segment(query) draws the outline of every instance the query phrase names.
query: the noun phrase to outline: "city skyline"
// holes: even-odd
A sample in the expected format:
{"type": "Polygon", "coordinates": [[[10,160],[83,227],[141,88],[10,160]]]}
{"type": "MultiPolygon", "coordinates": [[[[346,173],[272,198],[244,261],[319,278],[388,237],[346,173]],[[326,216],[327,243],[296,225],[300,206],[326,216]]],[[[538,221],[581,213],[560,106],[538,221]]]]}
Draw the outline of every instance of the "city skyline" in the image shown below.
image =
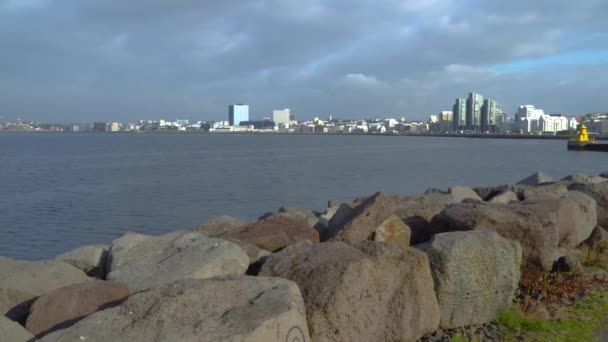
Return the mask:
{"type": "Polygon", "coordinates": [[[227,103],[246,103],[250,105],[252,118],[267,116],[276,108],[290,108],[301,118],[332,114],[337,117],[363,118],[373,114],[403,116],[413,120],[424,120],[429,114],[449,110],[456,94],[465,94],[472,90],[481,94],[491,94],[500,100],[501,108],[512,117],[518,105],[532,103],[550,112],[563,112],[574,115],[606,111],[608,98],[602,95],[608,84],[608,23],[602,19],[608,16],[608,3],[594,0],[568,1],[502,2],[471,1],[464,4],[451,0],[419,1],[341,2],[319,0],[308,2],[264,1],[209,3],[188,0],[177,3],[134,1],[123,3],[98,1],[0,0],[0,38],[4,51],[0,65],[0,117],[62,122],[108,120],[129,120],[166,115],[191,117],[209,121],[224,119],[227,103]]]}

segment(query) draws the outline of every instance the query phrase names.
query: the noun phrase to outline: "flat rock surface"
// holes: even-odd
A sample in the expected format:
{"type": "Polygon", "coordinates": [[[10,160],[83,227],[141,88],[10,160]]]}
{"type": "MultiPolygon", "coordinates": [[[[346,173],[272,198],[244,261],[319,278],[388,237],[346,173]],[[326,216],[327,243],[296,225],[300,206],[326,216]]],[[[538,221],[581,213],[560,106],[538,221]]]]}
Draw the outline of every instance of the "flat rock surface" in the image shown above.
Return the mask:
{"type": "Polygon", "coordinates": [[[106,274],[105,269],[109,247],[108,245],[86,245],[88,246],[83,246],[62,254],[56,257],[56,260],[62,261],[72,265],[73,266],[92,276],[100,278],[105,278],[106,274]]]}
{"type": "Polygon", "coordinates": [[[121,305],[95,313],[67,329],[56,331],[42,338],[40,342],[60,342],[81,341],[96,342],[203,341],[265,342],[270,341],[310,342],[302,297],[296,284],[286,279],[242,276],[228,279],[187,279],[132,295],[121,305]]]}
{"type": "Polygon", "coordinates": [[[16,322],[13,321],[2,315],[0,315],[0,341],[5,342],[28,342],[33,341],[34,337],[33,335],[16,322]]]}
{"type": "Polygon", "coordinates": [[[270,217],[258,221],[239,226],[220,235],[219,238],[233,239],[248,242],[256,246],[261,249],[273,252],[296,242],[306,240],[319,243],[319,233],[313,228],[307,224],[301,221],[285,217],[270,217]]]}
{"type": "Polygon", "coordinates": [[[159,236],[149,236],[138,234],[128,234],[114,241],[111,247],[109,255],[109,272],[106,279],[127,284],[132,292],[162,285],[186,278],[201,279],[219,276],[238,275],[244,274],[249,265],[249,259],[246,253],[237,245],[226,240],[210,238],[196,232],[179,231],[159,236]]]}
{"type": "Polygon", "coordinates": [[[200,226],[197,230],[200,233],[209,237],[215,237],[222,234],[231,229],[246,223],[238,219],[230,216],[225,215],[219,217],[213,218],[208,221],[200,226]]]}
{"type": "Polygon", "coordinates": [[[7,316],[12,319],[18,321],[23,320],[27,315],[32,299],[55,289],[91,280],[83,271],[63,262],[54,260],[46,261],[20,261],[4,257],[0,257],[0,313],[7,316]]]}

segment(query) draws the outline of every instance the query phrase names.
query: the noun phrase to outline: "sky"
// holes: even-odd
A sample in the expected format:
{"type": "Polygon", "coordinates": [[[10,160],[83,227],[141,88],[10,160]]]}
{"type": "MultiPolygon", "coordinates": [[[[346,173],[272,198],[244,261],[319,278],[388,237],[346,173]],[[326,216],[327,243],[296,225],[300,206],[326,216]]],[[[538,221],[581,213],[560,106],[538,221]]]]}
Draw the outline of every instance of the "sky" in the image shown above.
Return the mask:
{"type": "Polygon", "coordinates": [[[575,115],[608,110],[608,0],[221,0],[0,0],[0,120],[14,118],[54,122],[85,122],[101,120],[177,119],[226,120],[229,103],[248,103],[253,120],[270,115],[273,109],[290,108],[299,121],[331,115],[338,118],[404,117],[417,121],[452,107],[455,99],[474,91],[497,100],[504,111],[512,115],[519,105],[532,104],[548,112],[575,115]]]}

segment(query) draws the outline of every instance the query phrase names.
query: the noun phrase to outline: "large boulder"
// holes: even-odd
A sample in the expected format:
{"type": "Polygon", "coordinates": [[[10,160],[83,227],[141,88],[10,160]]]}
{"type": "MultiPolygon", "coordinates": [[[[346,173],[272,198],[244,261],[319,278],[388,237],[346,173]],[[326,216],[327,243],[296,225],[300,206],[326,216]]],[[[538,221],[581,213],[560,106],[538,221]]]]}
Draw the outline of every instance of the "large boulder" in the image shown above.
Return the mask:
{"type": "Polygon", "coordinates": [[[332,240],[354,243],[371,239],[376,230],[386,219],[392,215],[398,202],[397,196],[388,196],[383,193],[379,192],[369,197],[359,204],[341,229],[336,234],[332,240]]]}
{"type": "Polygon", "coordinates": [[[13,342],[29,342],[35,340],[33,335],[16,322],[13,321],[2,315],[0,315],[0,341],[13,342]]]}
{"type": "MultiPolygon", "coordinates": [[[[343,228],[346,223],[354,214],[358,204],[350,202],[348,203],[342,203],[334,205],[329,207],[328,212],[334,211],[329,220],[327,227],[320,232],[320,237],[321,241],[326,241],[336,235],[337,232],[343,228]]],[[[323,222],[321,218],[319,222],[323,222]]]]}
{"type": "Polygon", "coordinates": [[[598,218],[597,216],[598,225],[604,227],[608,227],[608,183],[604,182],[605,183],[593,184],[582,184],[578,183],[572,184],[567,188],[570,190],[579,191],[584,193],[590,196],[596,200],[597,204],[597,210],[598,218]]]}
{"type": "Polygon", "coordinates": [[[187,279],[132,295],[121,305],[95,313],[67,329],[56,331],[42,338],[40,342],[88,341],[106,341],[123,342],[146,341],[214,341],[238,342],[243,341],[255,342],[278,341],[310,341],[302,297],[296,284],[284,279],[242,276],[228,279],[187,279]]]}
{"type": "Polygon", "coordinates": [[[592,176],[594,177],[589,177],[588,182],[589,183],[593,184],[597,184],[601,183],[608,182],[608,178],[606,178],[598,176],[592,176]]]}
{"type": "Polygon", "coordinates": [[[400,199],[393,213],[402,219],[411,230],[411,245],[419,244],[428,241],[432,235],[430,223],[434,217],[450,205],[456,203],[453,197],[449,194],[437,193],[432,193],[424,195],[411,197],[405,197],[400,199]]]}
{"type": "Polygon", "coordinates": [[[340,242],[329,242],[315,245],[303,242],[288,247],[282,251],[269,257],[263,265],[260,274],[266,276],[279,276],[295,281],[301,289],[306,307],[306,313],[313,341],[414,341],[426,334],[436,330],[439,323],[439,309],[433,289],[433,283],[426,254],[418,250],[393,244],[364,241],[353,246],[340,242]]]}
{"type": "Polygon", "coordinates": [[[398,216],[392,215],[383,222],[375,231],[374,237],[374,241],[381,242],[394,243],[399,244],[406,247],[410,247],[410,242],[411,230],[398,216]]]}
{"type": "Polygon", "coordinates": [[[501,204],[482,202],[476,203],[464,203],[452,205],[434,218],[431,224],[434,233],[474,230],[490,230],[495,231],[503,237],[519,241],[523,250],[522,272],[551,271],[554,260],[558,257],[559,229],[553,220],[548,220],[535,214],[525,206],[518,203],[508,204],[501,204]]]}
{"type": "Polygon", "coordinates": [[[601,173],[597,176],[601,177],[606,178],[608,179],[608,171],[606,171],[601,173]]]}
{"type": "Polygon", "coordinates": [[[37,297],[52,290],[66,286],[91,280],[82,270],[63,262],[55,260],[47,261],[20,261],[4,257],[0,257],[0,314],[5,315],[9,318],[16,321],[23,321],[27,315],[32,301],[37,297]]]}
{"type": "Polygon", "coordinates": [[[86,245],[62,254],[56,257],[56,259],[67,263],[81,270],[90,276],[104,279],[106,275],[105,267],[109,246],[107,245],[86,245]]]}
{"type": "Polygon", "coordinates": [[[448,193],[453,197],[455,201],[459,203],[466,199],[470,199],[474,200],[481,201],[483,200],[474,190],[468,187],[460,186],[456,186],[449,188],[448,193]]]}
{"type": "Polygon", "coordinates": [[[316,213],[312,210],[307,208],[293,207],[287,207],[283,206],[278,210],[280,211],[272,216],[279,217],[285,217],[301,221],[307,224],[311,227],[315,227],[319,223],[319,219],[316,213]]]}
{"type": "Polygon", "coordinates": [[[518,185],[524,185],[537,186],[544,183],[549,183],[553,181],[551,177],[546,175],[541,172],[537,172],[517,182],[518,185]]]}
{"type": "Polygon", "coordinates": [[[233,228],[241,225],[245,223],[245,222],[238,219],[230,216],[225,215],[210,219],[204,224],[200,225],[197,231],[200,233],[209,237],[215,237],[220,235],[228,231],[233,228]]]}
{"type": "Polygon", "coordinates": [[[274,252],[296,242],[304,240],[308,240],[312,242],[319,242],[319,235],[317,231],[302,221],[284,217],[270,217],[258,221],[239,226],[231,230],[220,235],[219,237],[227,239],[233,239],[248,242],[264,250],[274,252]]]}
{"type": "Polygon", "coordinates": [[[490,204],[491,203],[498,203],[507,204],[512,202],[516,202],[519,200],[517,195],[515,192],[508,190],[505,191],[500,193],[489,199],[490,204]]]}
{"type": "Polygon", "coordinates": [[[79,320],[99,310],[117,305],[129,295],[129,288],[124,284],[102,281],[92,281],[73,285],[55,290],[45,294],[38,298],[33,304],[30,310],[30,314],[27,319],[26,329],[38,337],[43,336],[53,331],[65,328],[72,325],[79,320]]]}
{"type": "Polygon", "coordinates": [[[523,196],[525,200],[535,200],[551,198],[559,198],[564,196],[568,193],[568,188],[564,184],[560,183],[550,183],[552,184],[547,184],[533,187],[529,187],[523,190],[523,196]]]}
{"type": "Polygon", "coordinates": [[[186,278],[203,279],[219,276],[240,275],[244,274],[249,265],[249,259],[246,253],[237,245],[225,240],[210,238],[196,232],[178,231],[159,236],[150,236],[138,234],[128,234],[114,241],[111,246],[108,258],[108,275],[106,279],[127,284],[132,292],[162,285],[186,278]]]}
{"type": "Polygon", "coordinates": [[[441,313],[441,328],[448,329],[487,323],[495,320],[504,310],[510,306],[519,283],[522,252],[519,242],[501,237],[496,232],[486,231],[471,231],[467,232],[454,232],[435,235],[429,244],[418,246],[427,253],[429,260],[441,313]]]}
{"type": "Polygon", "coordinates": [[[546,198],[521,202],[525,207],[539,217],[552,222],[558,227],[559,235],[559,247],[574,248],[586,240],[597,225],[597,208],[596,201],[586,194],[576,191],[568,191],[565,196],[557,198],[546,198]]]}

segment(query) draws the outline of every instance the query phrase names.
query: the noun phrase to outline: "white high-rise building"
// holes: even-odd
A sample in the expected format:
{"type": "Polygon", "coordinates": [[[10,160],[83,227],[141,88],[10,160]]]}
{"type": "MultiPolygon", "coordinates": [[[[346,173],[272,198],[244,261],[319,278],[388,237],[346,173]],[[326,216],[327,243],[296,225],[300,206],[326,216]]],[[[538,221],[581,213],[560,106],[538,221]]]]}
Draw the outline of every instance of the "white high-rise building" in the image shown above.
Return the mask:
{"type": "Polygon", "coordinates": [[[290,124],[291,120],[291,116],[290,109],[284,109],[282,110],[274,110],[273,113],[273,121],[274,121],[276,125],[278,125],[282,124],[287,126],[290,124]]]}

